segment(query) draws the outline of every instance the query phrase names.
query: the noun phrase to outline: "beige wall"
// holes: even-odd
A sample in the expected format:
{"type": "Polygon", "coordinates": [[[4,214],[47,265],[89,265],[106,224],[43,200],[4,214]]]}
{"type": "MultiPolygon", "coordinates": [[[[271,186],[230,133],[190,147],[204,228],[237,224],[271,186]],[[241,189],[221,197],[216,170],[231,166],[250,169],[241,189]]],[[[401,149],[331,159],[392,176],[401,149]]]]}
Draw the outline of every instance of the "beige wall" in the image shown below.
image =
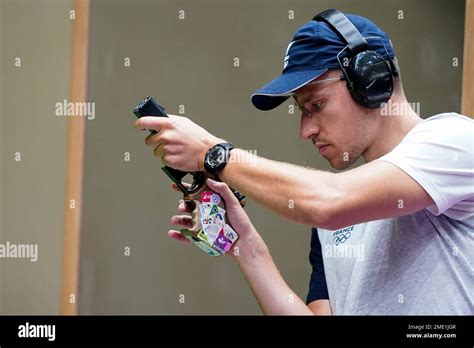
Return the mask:
{"type": "Polygon", "coordinates": [[[67,99],[69,82],[70,38],[71,23],[68,12],[71,7],[71,0],[9,1],[1,0],[0,4],[1,22],[0,44],[1,80],[0,86],[1,104],[0,120],[1,124],[1,219],[0,242],[38,244],[39,258],[36,263],[23,259],[0,259],[0,288],[1,300],[0,314],[53,314],[59,312],[60,269],[61,265],[66,146],[67,119],[55,116],[55,103],[67,99]],[[14,57],[21,57],[21,67],[14,67],[14,57]],[[14,152],[21,152],[21,162],[14,162],[14,152]]]}
{"type": "MultiPolygon", "coordinates": [[[[266,113],[255,110],[249,100],[250,93],[281,72],[284,51],[295,30],[319,11],[332,6],[370,17],[389,33],[395,46],[409,100],[421,103],[421,113],[425,117],[442,111],[460,111],[461,66],[452,68],[452,56],[462,57],[463,33],[463,2],[446,0],[392,1],[233,1],[102,1],[93,2],[91,13],[91,41],[89,83],[89,99],[96,103],[96,119],[87,122],[81,273],[80,314],[118,313],[195,314],[256,314],[260,311],[236,265],[229,258],[211,259],[193,246],[175,243],[167,238],[166,232],[170,227],[169,218],[174,211],[178,195],[168,189],[169,180],[160,170],[160,163],[143,144],[144,134],[134,130],[131,109],[141,98],[151,94],[172,113],[178,113],[178,105],[185,104],[185,114],[217,135],[272,159],[321,168],[328,168],[310,145],[298,139],[298,115],[289,116],[287,106],[266,113]],[[186,20],[178,20],[178,10],[185,10],[186,20]],[[297,18],[288,21],[288,10],[294,10],[297,18]],[[240,68],[233,67],[233,57],[240,58],[240,68]],[[123,65],[125,57],[132,59],[130,68],[123,65]],[[124,161],[124,152],[131,153],[131,162],[124,161]],[[124,256],[124,247],[131,247],[131,256],[124,256]],[[404,10],[404,20],[397,19],[398,10],[404,10]],[[184,294],[186,303],[179,303],[179,294],[184,294]]],[[[310,273],[308,258],[310,234],[308,227],[289,223],[251,202],[245,208],[266,241],[285,279],[301,297],[305,297],[310,273]]]]}

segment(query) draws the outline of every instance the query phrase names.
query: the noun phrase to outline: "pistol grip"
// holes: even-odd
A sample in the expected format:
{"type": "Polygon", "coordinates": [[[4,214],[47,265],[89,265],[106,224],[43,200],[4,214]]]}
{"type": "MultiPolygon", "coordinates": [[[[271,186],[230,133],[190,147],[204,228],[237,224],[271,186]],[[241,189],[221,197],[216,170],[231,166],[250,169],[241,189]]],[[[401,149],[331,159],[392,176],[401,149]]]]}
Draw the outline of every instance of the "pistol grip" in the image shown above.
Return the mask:
{"type": "Polygon", "coordinates": [[[193,225],[190,229],[189,227],[188,230],[195,232],[199,232],[201,228],[200,216],[199,211],[199,201],[195,200],[185,200],[185,204],[187,205],[191,205],[193,206],[193,210],[191,214],[193,225]]]}

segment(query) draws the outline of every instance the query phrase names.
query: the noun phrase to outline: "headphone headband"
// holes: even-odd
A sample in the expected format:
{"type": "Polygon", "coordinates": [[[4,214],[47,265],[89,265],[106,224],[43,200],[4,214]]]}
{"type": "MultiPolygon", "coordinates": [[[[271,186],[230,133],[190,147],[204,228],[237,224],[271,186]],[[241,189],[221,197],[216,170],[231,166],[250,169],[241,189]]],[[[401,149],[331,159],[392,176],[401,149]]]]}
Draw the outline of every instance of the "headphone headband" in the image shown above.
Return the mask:
{"type": "Polygon", "coordinates": [[[356,27],[348,19],[343,13],[338,10],[334,9],[329,9],[316,15],[313,20],[319,21],[323,21],[329,25],[336,32],[344,39],[347,44],[350,51],[354,54],[362,51],[368,49],[368,43],[356,27]]]}

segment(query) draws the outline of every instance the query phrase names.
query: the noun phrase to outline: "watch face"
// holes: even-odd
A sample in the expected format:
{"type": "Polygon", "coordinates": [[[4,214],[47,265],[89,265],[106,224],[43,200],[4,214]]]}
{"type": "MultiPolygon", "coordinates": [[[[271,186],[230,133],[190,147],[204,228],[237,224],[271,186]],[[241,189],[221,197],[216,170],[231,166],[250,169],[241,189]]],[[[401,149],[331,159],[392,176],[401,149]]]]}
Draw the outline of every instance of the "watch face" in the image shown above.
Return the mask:
{"type": "Polygon", "coordinates": [[[225,161],[225,149],[219,146],[217,146],[210,151],[208,156],[207,159],[207,163],[210,168],[214,169],[216,168],[225,161]]]}

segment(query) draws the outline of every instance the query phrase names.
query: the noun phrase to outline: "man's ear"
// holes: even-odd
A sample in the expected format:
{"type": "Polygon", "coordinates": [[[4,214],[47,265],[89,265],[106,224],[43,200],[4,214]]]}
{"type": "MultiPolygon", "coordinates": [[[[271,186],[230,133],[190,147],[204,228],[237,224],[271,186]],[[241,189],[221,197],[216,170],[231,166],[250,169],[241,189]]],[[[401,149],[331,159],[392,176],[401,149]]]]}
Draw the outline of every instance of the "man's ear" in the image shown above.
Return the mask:
{"type": "Polygon", "coordinates": [[[394,93],[395,93],[401,96],[404,96],[404,92],[402,82],[401,72],[399,67],[398,60],[395,56],[393,60],[392,60],[398,73],[398,76],[393,78],[394,86],[394,93]]]}

